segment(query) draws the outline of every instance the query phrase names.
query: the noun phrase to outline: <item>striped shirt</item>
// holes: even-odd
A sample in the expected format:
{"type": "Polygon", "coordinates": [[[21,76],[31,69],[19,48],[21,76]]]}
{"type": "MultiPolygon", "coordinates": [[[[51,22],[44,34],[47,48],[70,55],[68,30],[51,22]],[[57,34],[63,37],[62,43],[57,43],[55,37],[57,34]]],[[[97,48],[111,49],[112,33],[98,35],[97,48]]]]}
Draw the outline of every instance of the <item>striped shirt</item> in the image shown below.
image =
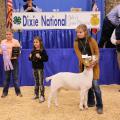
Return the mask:
{"type": "Polygon", "coordinates": [[[120,4],[118,5],[114,8],[108,13],[107,18],[111,21],[113,25],[118,26],[120,23],[120,4]]]}

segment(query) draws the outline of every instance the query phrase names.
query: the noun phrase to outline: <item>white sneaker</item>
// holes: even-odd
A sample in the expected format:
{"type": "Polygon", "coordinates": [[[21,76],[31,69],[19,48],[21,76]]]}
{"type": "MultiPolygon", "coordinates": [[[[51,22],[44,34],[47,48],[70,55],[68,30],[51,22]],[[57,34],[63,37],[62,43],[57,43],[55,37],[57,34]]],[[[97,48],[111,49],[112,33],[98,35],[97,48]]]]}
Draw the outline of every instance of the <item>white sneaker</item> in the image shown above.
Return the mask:
{"type": "Polygon", "coordinates": [[[39,101],[41,103],[45,101],[45,98],[42,96],[40,96],[39,101]]]}

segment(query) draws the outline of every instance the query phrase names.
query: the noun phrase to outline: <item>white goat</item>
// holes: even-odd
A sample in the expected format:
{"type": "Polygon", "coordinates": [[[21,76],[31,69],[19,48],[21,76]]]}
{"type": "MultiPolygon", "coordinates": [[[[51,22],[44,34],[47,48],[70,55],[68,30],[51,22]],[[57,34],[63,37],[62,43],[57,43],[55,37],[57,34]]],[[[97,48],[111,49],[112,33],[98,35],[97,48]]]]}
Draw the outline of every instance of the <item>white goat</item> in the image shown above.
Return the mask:
{"type": "Polygon", "coordinates": [[[82,111],[84,106],[85,110],[86,109],[88,108],[87,104],[88,94],[88,90],[92,87],[93,73],[93,68],[89,68],[88,70],[86,67],[82,73],[77,73],[65,72],[61,72],[54,75],[46,78],[46,82],[47,81],[51,80],[51,89],[48,99],[48,107],[50,107],[51,99],[54,95],[55,101],[55,105],[58,106],[57,95],[57,93],[60,88],[71,89],[76,90],[80,90],[80,102],[79,107],[82,111]]]}

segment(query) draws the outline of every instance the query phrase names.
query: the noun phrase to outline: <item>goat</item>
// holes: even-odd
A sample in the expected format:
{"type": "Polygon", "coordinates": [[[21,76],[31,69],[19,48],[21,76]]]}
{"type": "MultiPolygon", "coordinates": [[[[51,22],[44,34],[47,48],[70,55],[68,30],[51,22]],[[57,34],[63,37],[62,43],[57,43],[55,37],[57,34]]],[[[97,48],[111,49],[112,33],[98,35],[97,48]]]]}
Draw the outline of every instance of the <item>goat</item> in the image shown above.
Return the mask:
{"type": "Polygon", "coordinates": [[[88,69],[86,67],[82,73],[77,73],[65,72],[61,72],[46,78],[46,82],[47,81],[51,80],[51,89],[48,99],[48,109],[50,106],[52,97],[54,96],[55,100],[55,105],[58,106],[57,93],[60,88],[68,89],[79,90],[80,90],[80,102],[79,106],[80,110],[83,110],[83,108],[87,109],[88,108],[87,104],[88,94],[88,90],[92,87],[93,73],[93,65],[92,67],[88,69]]]}

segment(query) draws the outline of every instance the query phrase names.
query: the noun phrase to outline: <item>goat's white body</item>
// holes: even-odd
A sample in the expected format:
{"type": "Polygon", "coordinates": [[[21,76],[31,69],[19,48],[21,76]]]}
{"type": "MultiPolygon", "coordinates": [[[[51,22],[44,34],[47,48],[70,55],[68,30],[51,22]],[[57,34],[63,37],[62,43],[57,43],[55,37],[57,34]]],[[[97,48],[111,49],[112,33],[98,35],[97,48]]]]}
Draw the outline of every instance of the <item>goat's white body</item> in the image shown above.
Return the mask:
{"type": "Polygon", "coordinates": [[[82,111],[84,105],[85,108],[88,108],[87,103],[88,90],[90,89],[92,85],[93,75],[93,70],[91,67],[89,70],[85,69],[82,73],[77,73],[65,72],[61,72],[52,76],[46,78],[47,82],[49,80],[51,80],[51,91],[48,98],[48,107],[50,107],[51,99],[54,95],[55,99],[55,105],[58,106],[57,97],[57,93],[60,88],[70,89],[75,90],[80,90],[80,104],[79,106],[82,111]]]}

